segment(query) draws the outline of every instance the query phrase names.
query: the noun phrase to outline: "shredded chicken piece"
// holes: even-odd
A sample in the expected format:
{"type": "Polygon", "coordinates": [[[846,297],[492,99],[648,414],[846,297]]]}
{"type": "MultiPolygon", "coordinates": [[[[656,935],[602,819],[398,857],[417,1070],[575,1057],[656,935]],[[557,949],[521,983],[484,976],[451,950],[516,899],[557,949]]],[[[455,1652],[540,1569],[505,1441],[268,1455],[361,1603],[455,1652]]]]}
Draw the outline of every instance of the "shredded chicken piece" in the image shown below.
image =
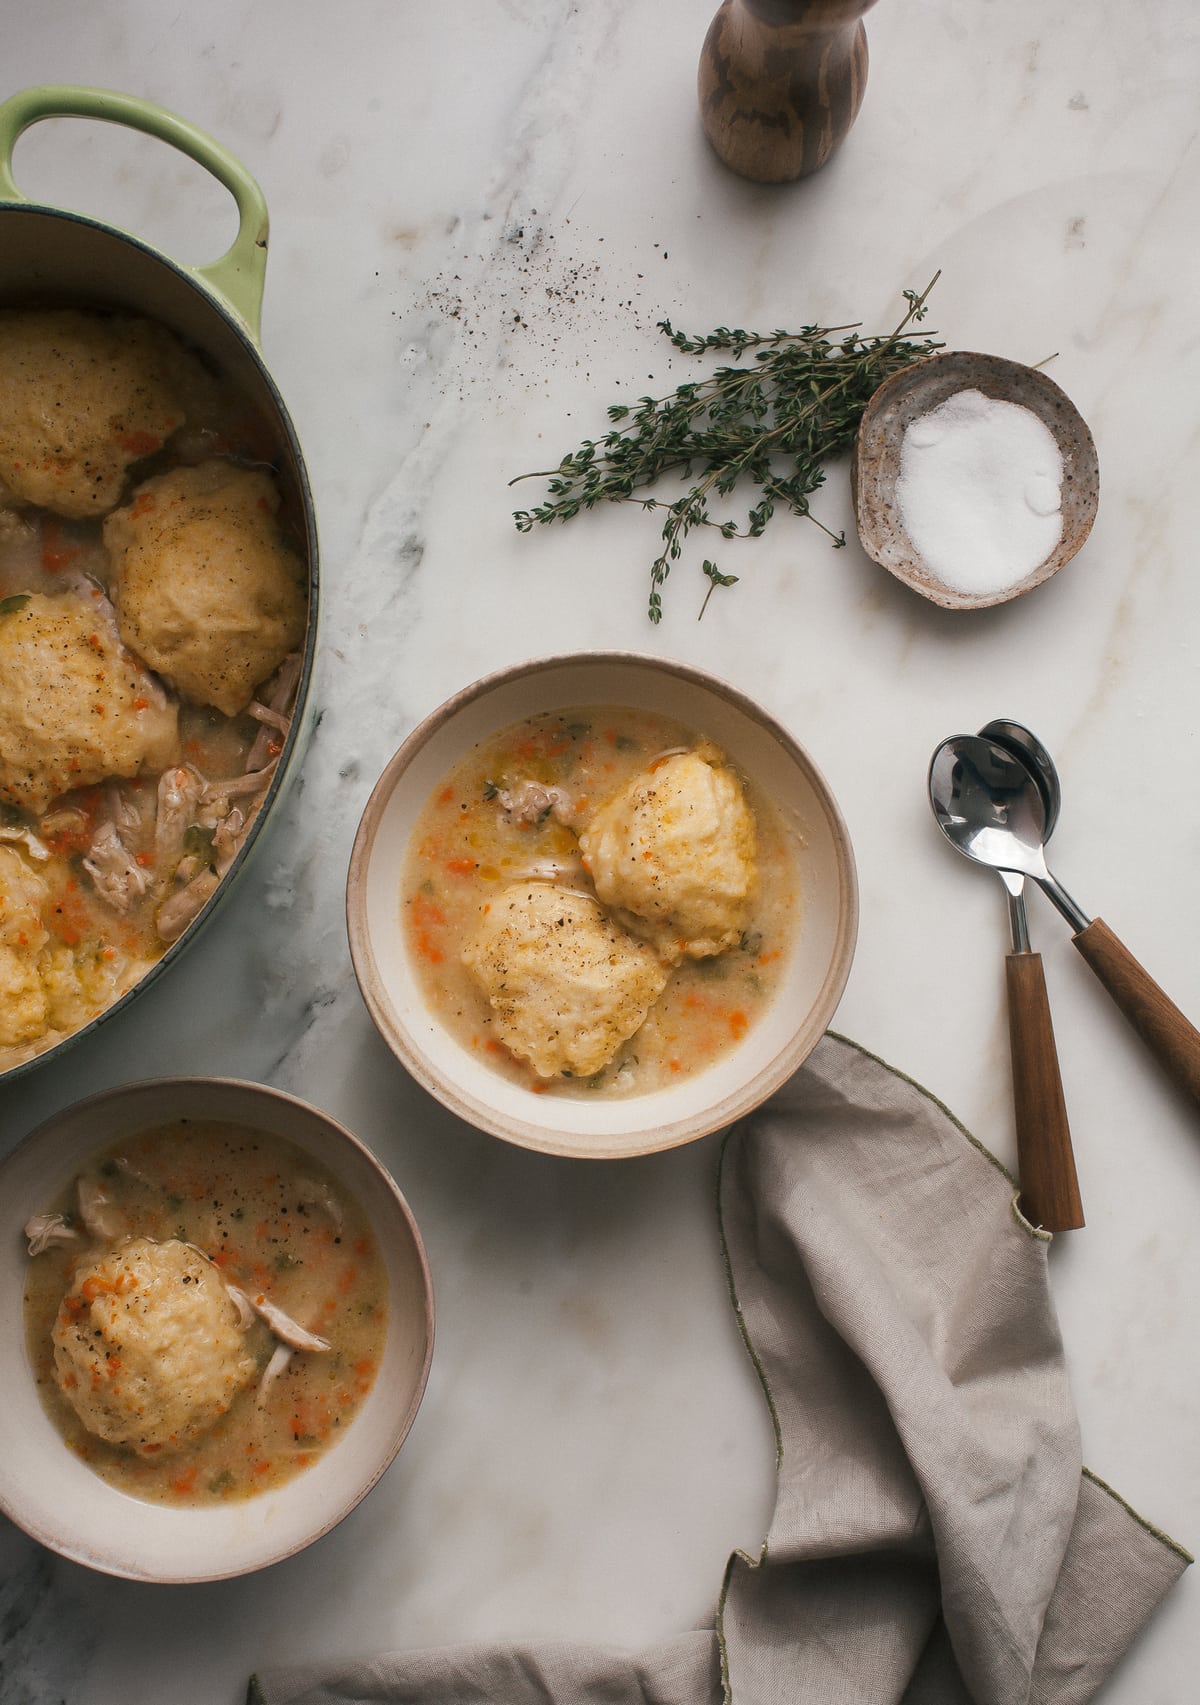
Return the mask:
{"type": "Polygon", "coordinates": [[[496,796],[508,821],[512,823],[533,824],[541,821],[548,815],[553,815],[558,822],[569,827],[573,819],[574,805],[569,795],[561,787],[546,786],[527,778],[511,789],[498,789],[496,796]]]}
{"type": "Polygon", "coordinates": [[[540,880],[561,884],[587,886],[588,878],[579,858],[561,859],[548,858],[531,862],[517,873],[517,880],[540,880]]]}
{"type": "Polygon", "coordinates": [[[136,804],[129,798],[116,781],[110,781],[105,787],[105,796],[110,818],[118,828],[134,829],[140,826],[141,817],[136,804]]]}
{"type": "Polygon", "coordinates": [[[209,804],[254,794],[264,790],[274,775],[279,759],[275,758],[261,769],[247,772],[241,776],[206,784],[201,795],[202,802],[209,804]]]}
{"type": "Polygon", "coordinates": [[[238,1326],[240,1330],[245,1331],[253,1324],[256,1316],[247,1294],[238,1286],[226,1281],[225,1286],[227,1292],[238,1311],[238,1326]]]}
{"type": "Polygon", "coordinates": [[[256,700],[252,700],[247,709],[247,714],[261,723],[273,728],[286,735],[290,727],[290,719],[277,712],[270,707],[256,700]]]}
{"type": "Polygon", "coordinates": [[[60,590],[73,592],[78,596],[91,599],[108,619],[115,624],[115,609],[101,582],[82,570],[69,566],[56,572],[56,587],[60,590]]]}
{"type": "Polygon", "coordinates": [[[85,827],[86,821],[84,814],[76,807],[65,807],[46,814],[40,821],[41,833],[46,836],[56,836],[61,834],[76,835],[85,827]]]}
{"type": "Polygon", "coordinates": [[[41,839],[30,830],[21,828],[0,827],[0,841],[24,845],[30,857],[39,862],[47,861],[50,857],[50,850],[41,839]]]}
{"type": "Polygon", "coordinates": [[[84,1173],[79,1176],[76,1187],[79,1216],[86,1231],[94,1239],[106,1242],[114,1240],[126,1229],[124,1215],[113,1204],[100,1183],[94,1176],[84,1173]]]}
{"type": "Polygon", "coordinates": [[[181,855],[185,833],[193,818],[204,784],[203,779],[192,769],[182,766],[169,766],[161,775],[158,786],[155,831],[155,855],[159,867],[165,869],[181,855]]]}
{"type": "Polygon", "coordinates": [[[271,1388],[277,1379],[285,1370],[295,1354],[294,1348],[286,1343],[278,1343],[263,1372],[258,1389],[255,1405],[260,1408],[264,1406],[271,1388]]]}
{"type": "Polygon", "coordinates": [[[282,1342],[296,1349],[314,1351],[329,1351],[332,1347],[329,1341],[306,1330],[261,1292],[248,1298],[252,1307],[282,1342]]]}
{"type": "Polygon", "coordinates": [[[220,880],[215,871],[205,868],[182,888],[168,897],[159,909],[156,919],[156,929],[160,939],[169,943],[175,941],[193,920],[218,887],[220,880]]]}
{"type": "Polygon", "coordinates": [[[241,808],[235,806],[214,830],[213,845],[216,856],[215,865],[218,876],[224,876],[234,861],[249,831],[252,819],[247,819],[241,808]]]}
{"type": "Polygon", "coordinates": [[[53,1247],[66,1246],[80,1240],[80,1232],[66,1223],[65,1217],[59,1213],[48,1213],[32,1216],[25,1224],[24,1233],[28,1241],[28,1256],[34,1257],[53,1247]]]}
{"type": "MultiPolygon", "coordinates": [[[[260,707],[287,719],[281,729],[285,736],[290,729],[290,717],[300,677],[302,661],[300,653],[290,653],[283,661],[268,686],[263,701],[258,701],[260,707]]],[[[280,731],[264,723],[246,759],[246,770],[253,771],[262,767],[273,754],[272,748],[277,745],[273,733],[280,731]]],[[[251,715],[258,715],[253,704],[250,709],[251,715]]]]}
{"type": "Polygon", "coordinates": [[[331,1194],[327,1188],[310,1178],[303,1178],[299,1181],[296,1191],[297,1200],[303,1205],[320,1208],[327,1214],[336,1232],[340,1232],[343,1225],[343,1215],[341,1205],[331,1194]]]}
{"type": "Polygon", "coordinates": [[[87,856],[83,861],[83,868],[90,876],[99,896],[120,913],[126,913],[134,901],[144,894],[149,884],[147,875],[121,840],[112,820],[105,820],[97,829],[87,856]]]}

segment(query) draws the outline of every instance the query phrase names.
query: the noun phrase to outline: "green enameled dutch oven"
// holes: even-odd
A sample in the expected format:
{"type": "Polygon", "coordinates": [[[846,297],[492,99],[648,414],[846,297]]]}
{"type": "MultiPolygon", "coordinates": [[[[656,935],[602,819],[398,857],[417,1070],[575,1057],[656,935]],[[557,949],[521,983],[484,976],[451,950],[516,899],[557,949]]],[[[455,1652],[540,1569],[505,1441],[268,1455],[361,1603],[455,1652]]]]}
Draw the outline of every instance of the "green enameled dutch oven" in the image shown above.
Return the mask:
{"type": "Polygon", "coordinates": [[[201,928],[246,862],[298,761],[309,726],[308,701],[317,631],[318,553],[314,512],[307,476],[293,425],[259,350],[259,327],[267,255],[268,215],[261,189],[244,167],[212,137],[151,102],[115,92],[84,87],[47,85],[25,90],[0,103],[0,306],[100,306],[138,313],[160,321],[200,352],[259,409],[276,443],[275,468],[290,529],[308,565],[309,615],[297,701],[279,763],[255,822],[233,865],[196,919],[132,989],[92,1021],[31,1060],[0,1071],[0,1082],[47,1062],[146,990],[176,959],[201,928]],[[12,151],[23,132],[43,118],[70,116],[110,122],[144,132],[171,145],[206,168],[234,196],[240,225],[229,252],[208,266],[186,267],[123,231],[80,213],[31,203],[18,189],[12,171],[12,151]]]}

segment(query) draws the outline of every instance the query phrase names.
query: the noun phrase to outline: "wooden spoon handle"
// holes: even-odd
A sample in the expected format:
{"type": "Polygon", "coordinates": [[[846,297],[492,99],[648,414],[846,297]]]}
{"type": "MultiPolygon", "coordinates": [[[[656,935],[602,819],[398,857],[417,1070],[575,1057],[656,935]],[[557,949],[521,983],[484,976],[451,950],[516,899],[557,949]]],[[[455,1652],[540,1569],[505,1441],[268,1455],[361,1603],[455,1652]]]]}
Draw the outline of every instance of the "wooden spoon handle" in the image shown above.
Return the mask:
{"type": "Polygon", "coordinates": [[[1190,1097],[1200,1104],[1200,1034],[1101,919],[1096,919],[1073,937],[1075,945],[1142,1039],[1190,1097]]]}
{"type": "Polygon", "coordinates": [[[1010,1036],[1022,1212],[1031,1224],[1053,1231],[1081,1228],[1085,1223],[1079,1189],[1041,956],[1033,952],[1010,953],[1006,961],[1010,1036]]]}

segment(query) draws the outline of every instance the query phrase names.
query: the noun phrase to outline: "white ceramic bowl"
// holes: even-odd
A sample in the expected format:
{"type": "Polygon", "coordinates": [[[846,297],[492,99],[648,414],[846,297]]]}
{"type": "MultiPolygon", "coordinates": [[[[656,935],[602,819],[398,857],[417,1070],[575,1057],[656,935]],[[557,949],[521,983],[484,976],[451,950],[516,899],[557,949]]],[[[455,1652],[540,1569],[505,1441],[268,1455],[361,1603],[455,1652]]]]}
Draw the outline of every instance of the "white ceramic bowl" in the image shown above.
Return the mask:
{"type": "Polygon", "coordinates": [[[417,1226],[403,1197],[383,1167],[350,1133],[320,1111],[279,1091],[234,1080],[177,1077],[136,1084],[102,1093],[57,1114],[32,1133],[0,1167],[0,1469],[0,1509],[34,1539],[72,1560],[111,1575],[159,1583],[195,1583],[245,1574],[292,1555],[334,1527],[371,1489],[397,1453],[415,1417],[426,1383],[433,1345],[433,1298],[428,1266],[417,1226]],[[89,1156],[131,1131],[184,1118],[224,1120],[269,1131],[317,1157],[365,1210],[384,1257],[389,1283],[389,1325],[383,1361],[371,1391],[344,1436],[293,1481],[253,1498],[210,1508],[177,1508],[138,1500],[106,1484],[69,1450],[39,1400],[25,1346],[22,1300],[27,1260],[23,1222],[57,1196],[89,1156]]]}
{"type": "Polygon", "coordinates": [[[364,811],[350,862],[347,909],[351,953],[366,1004],[382,1036],[414,1077],[455,1113],[483,1130],[534,1150],[590,1158],[624,1157],[674,1147],[729,1123],[758,1105],[803,1062],[829,1024],[848,976],[856,935],[858,890],[848,833],[830,791],[809,756],[785,729],[736,689],[687,665],[635,653],[579,653],[526,662],[476,682],[435,711],[416,729],[386,767],[364,811]],[[576,1099],[539,1095],[498,1075],[448,1033],[424,1004],[401,929],[400,878],[414,822],[438,781],[475,744],[537,712],[594,704],[644,709],[666,715],[713,739],[775,805],[800,861],[802,921],[777,995],[743,1040],[707,1069],[668,1087],[620,1099],[576,1099]]]}

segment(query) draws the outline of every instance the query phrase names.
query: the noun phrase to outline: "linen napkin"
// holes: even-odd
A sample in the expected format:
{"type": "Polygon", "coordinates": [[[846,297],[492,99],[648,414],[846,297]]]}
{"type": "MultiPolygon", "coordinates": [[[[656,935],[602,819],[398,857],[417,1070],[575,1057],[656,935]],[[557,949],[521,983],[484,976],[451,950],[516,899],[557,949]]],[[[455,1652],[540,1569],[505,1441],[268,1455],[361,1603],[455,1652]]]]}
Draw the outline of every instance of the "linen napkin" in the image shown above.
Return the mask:
{"type": "Polygon", "coordinates": [[[730,1133],[722,1154],[719,1202],[732,1299],[775,1422],[778,1456],[777,1504],[760,1557],[731,1556],[710,1630],[693,1631],[644,1654],[566,1643],[389,1653],[337,1669],[303,1666],[261,1672],[250,1681],[249,1705],[740,1705],[1075,1705],[1090,1699],[1192,1558],[1081,1466],[1079,1434],[1047,1278],[1048,1238],[1018,1214],[1013,1179],[933,1097],[854,1044],[828,1034],[802,1070],[753,1116],[730,1133]]]}

